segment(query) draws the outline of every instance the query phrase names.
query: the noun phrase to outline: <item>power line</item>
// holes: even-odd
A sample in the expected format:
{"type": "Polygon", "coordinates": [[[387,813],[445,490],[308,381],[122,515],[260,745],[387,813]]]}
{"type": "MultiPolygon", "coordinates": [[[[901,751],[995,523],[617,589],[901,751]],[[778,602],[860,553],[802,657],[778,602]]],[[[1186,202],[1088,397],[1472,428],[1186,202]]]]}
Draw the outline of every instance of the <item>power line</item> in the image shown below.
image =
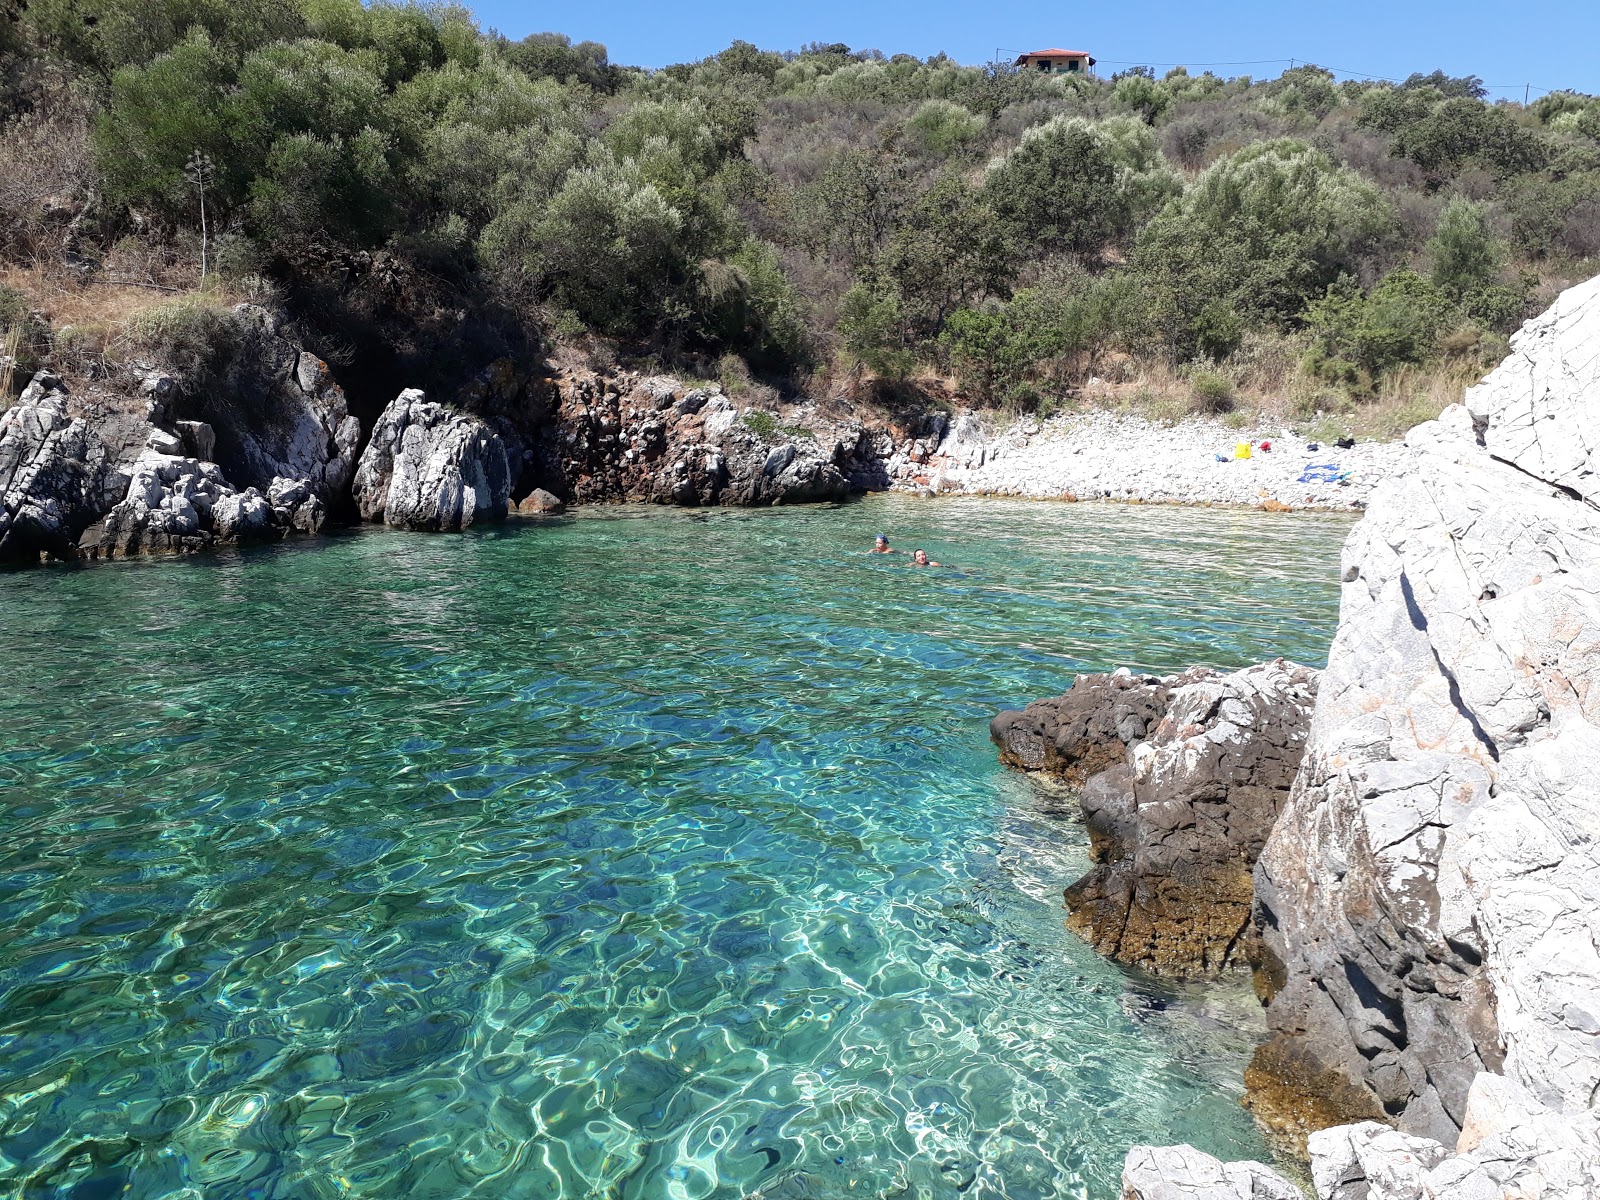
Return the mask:
{"type": "Polygon", "coordinates": [[[1155,62],[1148,60],[1112,60],[1100,59],[1096,61],[1113,65],[1141,65],[1155,67],[1181,67],[1196,66],[1200,67],[1246,65],[1267,65],[1283,62],[1292,63],[1299,60],[1291,58],[1277,58],[1264,60],[1241,60],[1210,62],[1186,62],[1182,63],[1166,62],[1155,62]]]}

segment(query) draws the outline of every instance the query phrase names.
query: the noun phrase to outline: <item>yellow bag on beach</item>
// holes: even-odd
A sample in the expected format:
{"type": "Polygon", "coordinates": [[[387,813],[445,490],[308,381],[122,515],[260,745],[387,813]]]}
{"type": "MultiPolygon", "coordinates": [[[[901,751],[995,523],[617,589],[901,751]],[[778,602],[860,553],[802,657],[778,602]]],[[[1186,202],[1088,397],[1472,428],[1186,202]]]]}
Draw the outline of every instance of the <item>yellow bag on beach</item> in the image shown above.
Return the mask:
{"type": "Polygon", "coordinates": [[[1237,442],[1234,456],[1236,460],[1249,459],[1252,457],[1252,447],[1250,442],[1237,442]]]}

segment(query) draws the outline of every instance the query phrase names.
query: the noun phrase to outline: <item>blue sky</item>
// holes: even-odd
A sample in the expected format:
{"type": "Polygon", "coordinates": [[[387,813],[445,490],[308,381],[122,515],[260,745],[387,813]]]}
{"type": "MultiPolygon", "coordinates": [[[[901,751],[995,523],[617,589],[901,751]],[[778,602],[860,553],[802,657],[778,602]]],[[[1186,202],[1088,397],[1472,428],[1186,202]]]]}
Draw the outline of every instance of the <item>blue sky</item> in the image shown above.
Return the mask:
{"type": "MultiPolygon", "coordinates": [[[[1521,98],[1522,84],[1600,93],[1600,0],[1459,0],[1454,4],[1431,0],[1148,0],[1144,4],[1066,4],[1027,0],[1004,4],[949,0],[817,0],[807,3],[763,3],[746,0],[590,0],[544,3],[521,0],[466,0],[481,22],[514,37],[548,29],[607,44],[613,62],[653,67],[700,58],[741,37],[766,49],[793,49],[813,39],[925,56],[942,50],[963,62],[986,62],[1000,46],[1009,52],[1055,46],[1092,51],[1109,70],[1113,61],[1191,64],[1294,58],[1370,75],[1402,77],[1414,70],[1475,74],[1500,87],[1493,95],[1521,98]]],[[[1289,63],[1217,66],[1217,73],[1275,75],[1289,63]]]]}

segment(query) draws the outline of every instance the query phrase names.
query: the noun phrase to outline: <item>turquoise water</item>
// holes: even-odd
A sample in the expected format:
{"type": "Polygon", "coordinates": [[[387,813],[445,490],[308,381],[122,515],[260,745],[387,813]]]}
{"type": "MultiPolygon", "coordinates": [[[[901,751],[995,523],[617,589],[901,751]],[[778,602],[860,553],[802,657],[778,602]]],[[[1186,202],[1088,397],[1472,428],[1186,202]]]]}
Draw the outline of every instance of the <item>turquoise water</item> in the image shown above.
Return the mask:
{"type": "Polygon", "coordinates": [[[1128,1144],[1185,1140],[1228,1157],[1265,1153],[1237,1099],[1252,1010],[1236,989],[1180,991],[1127,975],[1089,952],[1062,927],[1059,890],[1085,866],[1082,836],[1027,779],[999,769],[985,727],[994,710],[1064,689],[1079,668],[1237,665],[1279,652],[1320,664],[1334,625],[1340,518],[1078,505],[878,499],[843,507],[757,512],[614,511],[449,537],[372,532],[188,560],[37,570],[0,576],[0,621],[11,647],[0,715],[0,1195],[34,1197],[550,1197],[1110,1197],[1128,1144]],[[860,552],[880,528],[958,568],[924,572],[860,552]]]}

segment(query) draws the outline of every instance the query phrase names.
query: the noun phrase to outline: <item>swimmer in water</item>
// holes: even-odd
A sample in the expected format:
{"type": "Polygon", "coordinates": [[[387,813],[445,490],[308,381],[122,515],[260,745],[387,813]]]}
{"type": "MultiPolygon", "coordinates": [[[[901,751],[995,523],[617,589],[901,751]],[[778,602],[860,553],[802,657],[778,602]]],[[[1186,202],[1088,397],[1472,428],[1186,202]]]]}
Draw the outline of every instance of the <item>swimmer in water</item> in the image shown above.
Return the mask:
{"type": "Polygon", "coordinates": [[[938,567],[942,565],[940,562],[930,560],[925,550],[919,548],[914,553],[911,565],[918,567],[938,567]]]}
{"type": "Polygon", "coordinates": [[[887,554],[894,553],[885,534],[880,534],[876,536],[874,545],[871,552],[875,554],[887,554]]]}

